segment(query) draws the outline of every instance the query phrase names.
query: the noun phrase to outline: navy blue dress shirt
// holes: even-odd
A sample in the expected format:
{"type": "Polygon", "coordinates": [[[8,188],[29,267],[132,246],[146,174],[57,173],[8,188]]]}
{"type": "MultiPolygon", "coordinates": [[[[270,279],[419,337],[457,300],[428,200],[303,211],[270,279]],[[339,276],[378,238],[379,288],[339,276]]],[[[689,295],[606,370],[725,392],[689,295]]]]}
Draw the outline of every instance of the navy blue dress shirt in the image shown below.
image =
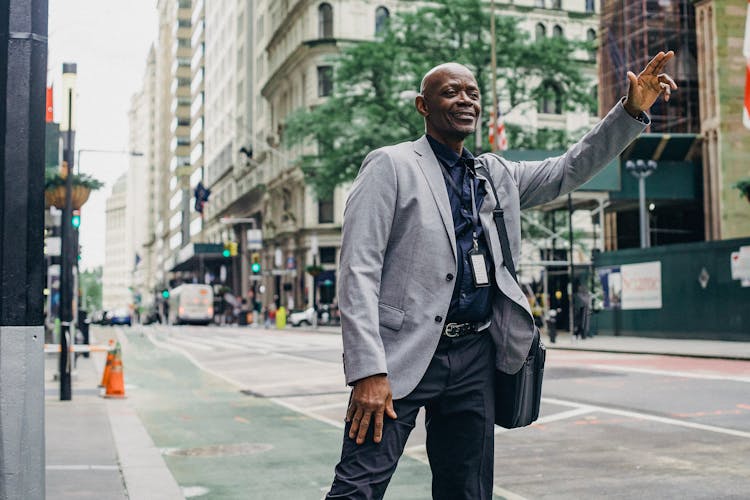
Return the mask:
{"type": "Polygon", "coordinates": [[[441,168],[444,177],[450,203],[457,247],[457,272],[454,289],[445,323],[483,322],[489,318],[491,311],[492,292],[494,288],[494,275],[491,256],[486,241],[484,231],[479,220],[477,229],[478,245],[484,256],[491,285],[487,287],[475,287],[468,255],[473,246],[473,234],[471,187],[473,181],[475,188],[476,212],[479,213],[486,192],[484,182],[473,176],[474,156],[465,147],[460,156],[450,148],[427,135],[430,145],[438,160],[445,168],[441,168]],[[459,194],[445,177],[448,173],[461,192],[459,194]]]}

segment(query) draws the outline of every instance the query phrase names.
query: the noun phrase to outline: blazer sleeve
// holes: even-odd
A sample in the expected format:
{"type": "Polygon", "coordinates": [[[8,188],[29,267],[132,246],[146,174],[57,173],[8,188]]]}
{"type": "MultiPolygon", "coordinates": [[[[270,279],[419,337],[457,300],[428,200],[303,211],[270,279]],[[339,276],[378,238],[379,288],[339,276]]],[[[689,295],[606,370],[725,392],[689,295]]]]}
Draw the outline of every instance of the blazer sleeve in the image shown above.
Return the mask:
{"type": "Polygon", "coordinates": [[[344,368],[347,385],[374,374],[387,374],[386,356],[379,330],[379,320],[378,305],[383,264],[393,222],[397,197],[397,178],[394,164],[387,152],[381,149],[372,152],[365,159],[351,189],[345,206],[340,257],[339,300],[344,351],[344,368]]]}
{"type": "Polygon", "coordinates": [[[519,191],[521,209],[543,204],[574,190],[589,180],[625,149],[646,127],[651,122],[644,112],[641,119],[634,118],[623,108],[622,100],[579,141],[570,148],[564,155],[535,162],[527,161],[516,163],[510,163],[519,191]]]}

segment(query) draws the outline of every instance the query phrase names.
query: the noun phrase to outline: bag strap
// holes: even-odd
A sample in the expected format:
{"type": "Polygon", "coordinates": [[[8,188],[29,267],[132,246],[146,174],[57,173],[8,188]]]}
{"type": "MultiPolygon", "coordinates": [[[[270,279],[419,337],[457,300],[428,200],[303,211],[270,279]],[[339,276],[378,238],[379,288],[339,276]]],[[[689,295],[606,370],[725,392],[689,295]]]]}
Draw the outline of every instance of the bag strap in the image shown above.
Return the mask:
{"type": "Polygon", "coordinates": [[[495,207],[493,210],[493,216],[498,233],[503,259],[503,263],[515,281],[518,282],[515,268],[510,248],[506,225],[504,219],[504,212],[501,207],[499,198],[497,194],[495,186],[489,171],[489,167],[480,158],[480,163],[484,169],[488,181],[493,193],[496,203],[495,207]]]}

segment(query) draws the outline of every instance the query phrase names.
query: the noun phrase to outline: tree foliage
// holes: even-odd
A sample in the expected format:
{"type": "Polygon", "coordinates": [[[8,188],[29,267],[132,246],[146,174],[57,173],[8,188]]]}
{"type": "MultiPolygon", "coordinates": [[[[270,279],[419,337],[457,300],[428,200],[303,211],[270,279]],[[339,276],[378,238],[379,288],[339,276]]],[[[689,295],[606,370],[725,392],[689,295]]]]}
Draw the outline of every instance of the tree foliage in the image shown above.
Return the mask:
{"type": "MultiPolygon", "coordinates": [[[[319,106],[298,110],[286,118],[284,142],[289,146],[305,144],[310,152],[299,157],[300,167],[320,197],[329,196],[334,187],[355,177],[361,162],[368,152],[379,147],[419,137],[424,129],[422,117],[414,110],[414,99],[423,75],[437,64],[452,61],[463,63],[473,71],[479,84],[485,111],[491,107],[490,75],[491,49],[489,12],[480,0],[438,0],[414,10],[394,14],[387,27],[373,41],[339,43],[340,51],[333,59],[335,79],[333,94],[319,106]]],[[[498,95],[507,105],[502,110],[504,114],[521,105],[536,102],[551,91],[551,87],[541,83],[553,83],[562,99],[564,110],[591,105],[590,85],[581,74],[580,64],[573,59],[573,52],[583,45],[560,38],[533,40],[517,27],[520,19],[496,15],[496,44],[498,95]]],[[[526,134],[518,144],[533,145],[526,134]]],[[[483,130],[487,130],[489,113],[485,112],[483,130]]],[[[509,138],[514,147],[514,131],[509,138]]],[[[556,142],[563,142],[566,138],[557,137],[556,142]]]]}

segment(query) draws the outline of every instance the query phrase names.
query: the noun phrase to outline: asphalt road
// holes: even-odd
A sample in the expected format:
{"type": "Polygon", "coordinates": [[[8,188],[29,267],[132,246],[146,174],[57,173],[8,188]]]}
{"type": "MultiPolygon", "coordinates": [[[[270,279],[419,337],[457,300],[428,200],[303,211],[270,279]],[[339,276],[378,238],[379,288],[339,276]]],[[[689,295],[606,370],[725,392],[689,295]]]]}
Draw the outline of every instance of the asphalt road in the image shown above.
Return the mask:
{"type": "MultiPolygon", "coordinates": [[[[127,389],[138,413],[187,497],[203,498],[318,499],[327,489],[340,448],[347,394],[341,364],[341,338],[335,334],[225,327],[157,326],[119,330],[123,339],[127,389]]],[[[750,362],[658,356],[551,350],[548,354],[542,413],[539,421],[529,428],[496,432],[495,494],[512,500],[525,499],[676,498],[685,499],[750,498],[750,362]]],[[[417,424],[387,495],[390,499],[429,498],[430,475],[425,453],[423,423],[417,424]]]]}

